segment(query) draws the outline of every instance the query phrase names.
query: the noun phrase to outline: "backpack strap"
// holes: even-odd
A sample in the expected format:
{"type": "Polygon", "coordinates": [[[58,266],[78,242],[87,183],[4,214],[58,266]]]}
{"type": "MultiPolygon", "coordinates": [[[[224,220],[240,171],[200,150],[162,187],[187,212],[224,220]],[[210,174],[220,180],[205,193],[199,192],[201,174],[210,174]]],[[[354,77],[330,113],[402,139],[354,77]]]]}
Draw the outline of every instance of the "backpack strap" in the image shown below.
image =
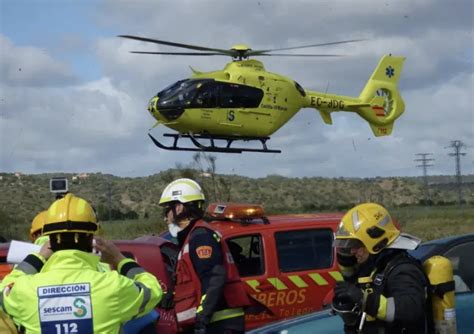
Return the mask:
{"type": "Polygon", "coordinates": [[[393,270],[399,266],[405,264],[412,264],[416,266],[419,270],[423,276],[425,281],[425,286],[428,287],[429,285],[429,280],[427,276],[424,271],[423,267],[420,261],[406,253],[401,253],[393,259],[389,261],[382,272],[376,273],[373,281],[375,286],[379,286],[384,287],[386,282],[386,278],[390,275],[393,270]]]}
{"type": "Polygon", "coordinates": [[[437,296],[442,299],[445,293],[455,291],[455,284],[454,280],[447,282],[438,284],[436,285],[430,285],[430,289],[431,293],[437,296]]]}

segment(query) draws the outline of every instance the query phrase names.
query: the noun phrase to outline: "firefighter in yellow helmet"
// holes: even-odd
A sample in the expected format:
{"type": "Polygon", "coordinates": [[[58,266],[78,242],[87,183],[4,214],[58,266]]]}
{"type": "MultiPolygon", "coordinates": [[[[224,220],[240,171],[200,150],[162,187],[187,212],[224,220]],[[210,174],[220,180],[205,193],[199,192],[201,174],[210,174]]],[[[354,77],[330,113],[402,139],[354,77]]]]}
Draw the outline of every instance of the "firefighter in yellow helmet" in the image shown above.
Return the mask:
{"type": "Polygon", "coordinates": [[[64,198],[55,201],[48,210],[46,221],[43,228],[43,234],[49,236],[50,242],[42,246],[39,254],[29,254],[4,280],[0,286],[0,305],[13,320],[26,333],[119,333],[122,324],[131,319],[149,312],[160,300],[162,291],[155,277],[145,271],[133,260],[125,258],[112,242],[97,237],[95,248],[103,254],[101,258],[91,253],[93,238],[99,227],[94,211],[88,201],[68,193],[64,198]],[[100,272],[99,260],[111,264],[117,271],[100,272]]]}
{"type": "Polygon", "coordinates": [[[337,231],[335,245],[337,249],[338,262],[344,277],[344,282],[338,282],[334,290],[333,309],[343,318],[345,333],[414,333],[423,334],[431,331],[428,324],[432,324],[426,292],[429,283],[420,263],[408,254],[407,250],[415,249],[421,241],[417,238],[400,232],[386,209],[380,205],[373,203],[364,203],[353,208],[344,215],[337,231]]]}
{"type": "Polygon", "coordinates": [[[31,241],[38,245],[42,245],[48,241],[50,237],[42,235],[42,230],[46,220],[48,210],[44,210],[39,213],[34,217],[30,230],[30,234],[29,236],[31,241]]]}
{"type": "MultiPolygon", "coordinates": [[[[47,209],[37,214],[34,218],[31,225],[29,236],[30,240],[36,244],[41,246],[49,241],[49,236],[42,236],[42,229],[44,225],[46,219],[47,213],[47,209]]],[[[10,317],[9,317],[3,312],[0,307],[0,333],[18,333],[16,328],[10,317]]]]}

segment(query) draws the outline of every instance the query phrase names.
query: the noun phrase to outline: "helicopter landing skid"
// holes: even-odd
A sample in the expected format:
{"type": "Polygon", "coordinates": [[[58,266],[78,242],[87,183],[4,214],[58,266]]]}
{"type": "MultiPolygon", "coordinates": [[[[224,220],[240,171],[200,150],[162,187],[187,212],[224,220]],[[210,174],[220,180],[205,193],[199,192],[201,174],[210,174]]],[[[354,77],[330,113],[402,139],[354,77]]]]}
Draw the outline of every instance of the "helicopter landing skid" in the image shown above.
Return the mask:
{"type": "Polygon", "coordinates": [[[272,153],[281,153],[281,150],[267,149],[266,142],[270,137],[247,137],[225,136],[198,135],[188,134],[168,134],[166,133],[162,136],[174,138],[173,145],[169,146],[162,144],[149,133],[148,134],[155,145],[162,149],[180,151],[200,151],[222,153],[236,153],[249,152],[272,153]],[[237,147],[231,147],[232,143],[237,140],[244,141],[260,141],[262,145],[262,149],[237,147]],[[180,138],[189,138],[195,147],[181,147],[177,145],[180,138]],[[224,147],[215,145],[215,140],[223,140],[227,141],[227,145],[224,147]],[[200,142],[201,139],[205,139],[210,140],[210,145],[205,145],[200,142]]]}

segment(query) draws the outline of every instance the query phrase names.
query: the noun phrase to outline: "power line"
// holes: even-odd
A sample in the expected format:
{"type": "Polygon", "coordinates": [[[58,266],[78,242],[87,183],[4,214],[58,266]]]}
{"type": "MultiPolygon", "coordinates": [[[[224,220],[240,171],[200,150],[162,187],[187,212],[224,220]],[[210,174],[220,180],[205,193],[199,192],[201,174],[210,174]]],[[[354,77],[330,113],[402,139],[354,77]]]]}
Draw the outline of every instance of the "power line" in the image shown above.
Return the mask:
{"type": "Polygon", "coordinates": [[[433,164],[429,164],[430,161],[434,161],[434,159],[430,158],[426,158],[431,155],[433,154],[431,153],[417,153],[416,156],[421,156],[421,158],[420,159],[416,159],[413,161],[420,161],[421,163],[422,164],[415,166],[417,167],[421,167],[423,170],[424,189],[425,197],[425,203],[431,203],[431,198],[429,190],[428,183],[427,168],[430,167],[434,166],[433,164]]]}
{"type": "Polygon", "coordinates": [[[467,153],[462,153],[461,150],[465,145],[462,141],[458,140],[453,140],[447,148],[453,148],[454,152],[455,153],[450,153],[447,155],[455,157],[456,167],[456,177],[458,193],[458,201],[459,205],[462,205],[463,201],[462,190],[461,184],[462,186],[461,171],[461,156],[467,155],[465,154],[467,153]]]}

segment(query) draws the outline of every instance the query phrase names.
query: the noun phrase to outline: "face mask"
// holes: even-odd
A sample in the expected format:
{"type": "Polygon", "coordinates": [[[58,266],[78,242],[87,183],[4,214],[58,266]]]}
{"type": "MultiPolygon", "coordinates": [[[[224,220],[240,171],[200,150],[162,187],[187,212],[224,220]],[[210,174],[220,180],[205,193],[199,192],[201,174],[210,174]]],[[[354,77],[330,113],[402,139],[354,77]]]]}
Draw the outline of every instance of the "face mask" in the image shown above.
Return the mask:
{"type": "Polygon", "coordinates": [[[168,224],[168,228],[169,232],[170,233],[172,237],[176,238],[178,233],[182,230],[179,226],[173,223],[172,224],[168,224]]]}

